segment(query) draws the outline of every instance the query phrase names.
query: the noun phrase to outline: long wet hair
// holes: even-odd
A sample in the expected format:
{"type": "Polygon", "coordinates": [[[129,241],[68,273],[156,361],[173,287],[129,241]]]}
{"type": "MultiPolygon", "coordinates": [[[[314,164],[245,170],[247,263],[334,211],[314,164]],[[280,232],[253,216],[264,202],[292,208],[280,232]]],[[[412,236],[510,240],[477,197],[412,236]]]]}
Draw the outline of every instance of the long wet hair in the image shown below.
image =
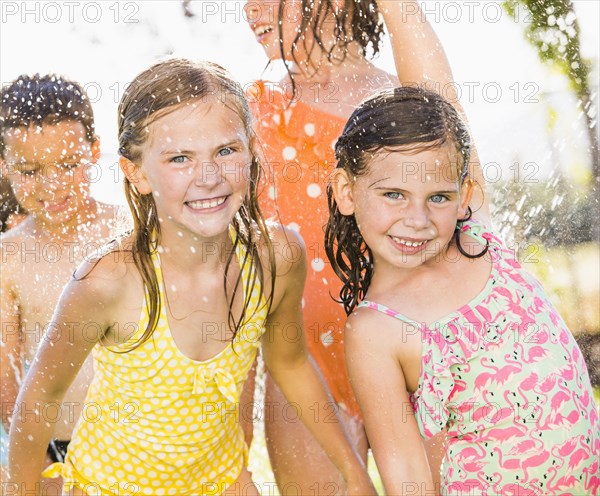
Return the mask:
{"type": "MultiPolygon", "coordinates": [[[[469,166],[471,142],[467,127],[453,106],[436,92],[414,87],[402,87],[382,91],[362,103],[352,114],[335,146],[336,168],[343,168],[351,179],[368,173],[370,161],[375,153],[385,150],[415,153],[446,147],[455,152],[456,157],[452,161],[460,186],[467,179],[469,166]]],[[[373,255],[363,238],[353,215],[345,216],[340,213],[329,183],[327,190],[329,217],[325,234],[325,248],[327,256],[334,270],[343,283],[340,293],[340,299],[348,316],[364,297],[369,287],[373,274],[373,255]]],[[[460,247],[459,229],[456,229],[454,240],[463,254],[475,258],[483,255],[487,251],[474,256],[466,254],[460,247]]]]}
{"type": "MultiPolygon", "coordinates": [[[[301,0],[301,22],[297,33],[291,47],[291,54],[294,61],[298,65],[297,53],[299,44],[303,47],[313,71],[318,69],[311,60],[311,54],[318,47],[326,56],[329,62],[343,62],[347,55],[347,47],[353,42],[357,42],[363,55],[375,57],[380,51],[384,33],[384,26],[376,0],[344,0],[344,7],[337,12],[334,6],[334,0],[301,0]],[[329,22],[335,23],[334,30],[335,42],[331,47],[327,47],[322,38],[323,24],[329,22]],[[312,35],[314,42],[308,47],[306,35],[309,31],[312,35]]],[[[283,34],[280,32],[280,53],[291,81],[294,94],[295,90],[294,78],[288,63],[285,58],[285,50],[283,44],[283,34]]],[[[281,0],[278,9],[278,21],[281,30],[286,12],[286,0],[281,0]]]]}
{"type": "MultiPolygon", "coordinates": [[[[119,154],[140,167],[142,158],[142,146],[149,137],[149,127],[155,120],[192,102],[210,97],[215,98],[236,112],[244,126],[249,143],[251,158],[249,187],[241,207],[231,222],[236,234],[233,249],[228,255],[225,269],[224,290],[229,306],[228,324],[233,333],[232,343],[240,328],[251,318],[250,312],[255,312],[258,308],[250,308],[253,289],[258,283],[262,302],[264,274],[258,247],[259,238],[265,243],[268,253],[271,276],[271,291],[266,304],[269,309],[271,304],[275,279],[275,261],[274,252],[266,224],[259,207],[257,199],[261,173],[260,162],[253,149],[254,135],[250,110],[242,88],[221,66],[208,62],[197,63],[184,59],[170,59],[156,64],[139,74],[127,88],[120,102],[118,122],[119,154]],[[245,258],[239,261],[240,271],[229,294],[227,277],[239,243],[245,247],[245,258]],[[235,316],[232,309],[236,294],[242,289],[244,294],[244,304],[240,315],[235,316]],[[242,266],[249,263],[251,276],[242,287],[242,266]]],[[[125,178],[125,193],[133,218],[133,243],[131,249],[134,262],[143,280],[149,321],[143,334],[132,349],[142,344],[150,338],[157,325],[161,311],[160,290],[151,255],[159,248],[161,230],[153,194],[141,194],[129,180],[125,178]]]]}

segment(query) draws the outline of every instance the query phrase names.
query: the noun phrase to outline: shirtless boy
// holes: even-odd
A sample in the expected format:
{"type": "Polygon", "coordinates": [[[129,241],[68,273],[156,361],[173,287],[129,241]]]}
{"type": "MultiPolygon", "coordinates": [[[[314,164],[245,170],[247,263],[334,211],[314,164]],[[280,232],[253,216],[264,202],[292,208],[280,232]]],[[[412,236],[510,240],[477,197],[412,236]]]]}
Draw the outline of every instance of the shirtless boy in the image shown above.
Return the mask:
{"type": "MultiPolygon", "coordinates": [[[[63,287],[83,258],[114,237],[115,207],[99,203],[90,196],[89,168],[95,166],[100,154],[99,141],[94,132],[93,112],[88,97],[79,84],[56,75],[21,76],[2,89],[0,109],[0,172],[8,179],[19,203],[29,213],[24,222],[0,236],[0,251],[2,270],[0,281],[0,396],[3,428],[8,430],[20,384],[41,342],[63,287]]],[[[47,453],[50,461],[62,461],[74,426],[83,408],[86,391],[92,375],[91,357],[72,386],[60,410],[40,412],[14,412],[27,415],[34,421],[43,421],[45,416],[61,415],[47,453]]]]}

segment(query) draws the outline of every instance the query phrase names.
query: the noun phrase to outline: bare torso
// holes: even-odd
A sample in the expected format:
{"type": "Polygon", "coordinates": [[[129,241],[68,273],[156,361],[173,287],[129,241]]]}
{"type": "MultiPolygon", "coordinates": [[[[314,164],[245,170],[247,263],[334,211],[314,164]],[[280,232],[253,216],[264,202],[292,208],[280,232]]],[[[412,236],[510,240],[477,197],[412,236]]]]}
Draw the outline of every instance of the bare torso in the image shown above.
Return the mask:
{"type": "MultiPolygon", "coordinates": [[[[77,235],[63,237],[51,236],[37,228],[34,220],[30,217],[17,227],[2,236],[2,289],[8,293],[3,296],[4,302],[10,297],[9,313],[2,316],[9,332],[4,332],[3,339],[14,344],[15,356],[10,358],[18,386],[22,380],[50,324],[54,310],[63,289],[82,260],[115,236],[115,207],[98,204],[97,216],[91,221],[81,225],[77,235]]],[[[93,375],[92,358],[90,355],[64,398],[62,410],[53,437],[60,440],[69,440],[75,423],[82,411],[87,389],[93,375]]],[[[54,411],[45,413],[56,415],[54,411]]]]}

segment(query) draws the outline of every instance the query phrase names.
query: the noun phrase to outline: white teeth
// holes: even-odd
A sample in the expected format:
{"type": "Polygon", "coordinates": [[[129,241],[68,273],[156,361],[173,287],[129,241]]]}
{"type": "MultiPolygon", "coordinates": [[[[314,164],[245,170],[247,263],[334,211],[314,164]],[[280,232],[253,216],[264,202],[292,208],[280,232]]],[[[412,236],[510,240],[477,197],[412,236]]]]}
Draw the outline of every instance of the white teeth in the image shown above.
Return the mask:
{"type": "Polygon", "coordinates": [[[227,197],[223,197],[219,198],[207,200],[192,201],[187,204],[194,209],[204,209],[213,208],[218,206],[224,203],[227,197]]]}
{"type": "Polygon", "coordinates": [[[255,31],[256,36],[260,36],[264,34],[272,31],[273,29],[272,27],[267,25],[263,25],[256,28],[255,31]]]}
{"type": "Polygon", "coordinates": [[[427,241],[416,242],[412,242],[404,240],[400,238],[393,237],[393,238],[397,243],[410,247],[418,247],[424,245],[427,241]]]}

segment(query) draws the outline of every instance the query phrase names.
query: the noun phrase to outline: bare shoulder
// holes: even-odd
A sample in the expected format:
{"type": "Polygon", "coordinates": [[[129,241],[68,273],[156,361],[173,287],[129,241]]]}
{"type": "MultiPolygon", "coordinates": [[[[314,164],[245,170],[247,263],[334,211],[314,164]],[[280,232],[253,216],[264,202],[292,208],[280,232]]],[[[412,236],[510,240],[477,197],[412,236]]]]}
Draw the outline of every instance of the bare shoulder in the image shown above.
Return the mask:
{"type": "Polygon", "coordinates": [[[22,242],[32,237],[35,231],[34,226],[33,220],[30,216],[13,228],[5,232],[0,234],[0,243],[7,243],[22,242]]]}
{"type": "Polygon", "coordinates": [[[273,277],[273,271],[275,271],[273,302],[275,307],[285,293],[291,291],[297,291],[302,292],[306,275],[306,258],[304,241],[298,233],[278,223],[267,222],[268,239],[260,239],[259,246],[262,266],[265,277],[265,288],[270,288],[273,277]],[[270,245],[272,251],[268,250],[270,245]]]}
{"type": "Polygon", "coordinates": [[[98,211],[100,219],[112,219],[115,217],[122,207],[118,206],[120,205],[109,204],[97,201],[98,211]]]}
{"type": "Polygon", "coordinates": [[[305,246],[304,241],[300,234],[296,231],[277,223],[268,223],[269,231],[271,235],[271,240],[273,244],[277,262],[277,269],[290,269],[293,265],[302,264],[305,259],[305,246]]]}
{"type": "Polygon", "coordinates": [[[141,285],[141,278],[133,260],[132,249],[132,236],[127,236],[113,241],[86,257],[73,274],[71,284],[77,287],[79,291],[83,291],[88,297],[96,300],[104,305],[112,306],[129,299],[131,294],[139,292],[141,285]]]}
{"type": "Polygon", "coordinates": [[[370,72],[370,78],[369,76],[371,90],[377,90],[383,88],[393,88],[398,87],[401,85],[400,81],[396,75],[377,67],[373,66],[372,70],[370,72]]]}
{"type": "Polygon", "coordinates": [[[345,330],[346,334],[359,338],[367,338],[373,335],[375,329],[382,326],[382,315],[370,309],[362,307],[354,310],[347,318],[345,326],[345,330]]]}
{"type": "Polygon", "coordinates": [[[36,241],[32,224],[31,219],[27,219],[15,227],[4,233],[0,234],[0,258],[2,266],[2,280],[9,280],[14,270],[18,269],[24,262],[23,253],[27,250],[33,250],[32,245],[36,241]]]}
{"type": "Polygon", "coordinates": [[[271,258],[274,257],[275,268],[278,275],[289,273],[292,270],[300,270],[305,263],[305,245],[303,240],[299,233],[275,222],[267,222],[268,240],[263,237],[259,238],[259,250],[262,261],[263,267],[266,271],[271,272],[271,258]],[[270,245],[272,252],[268,249],[270,245]]]}
{"type": "Polygon", "coordinates": [[[354,310],[347,318],[345,329],[345,338],[347,345],[351,348],[353,344],[358,345],[364,351],[369,350],[390,355],[397,355],[406,332],[412,332],[403,328],[402,322],[383,313],[366,307],[362,307],[354,310]]]}

